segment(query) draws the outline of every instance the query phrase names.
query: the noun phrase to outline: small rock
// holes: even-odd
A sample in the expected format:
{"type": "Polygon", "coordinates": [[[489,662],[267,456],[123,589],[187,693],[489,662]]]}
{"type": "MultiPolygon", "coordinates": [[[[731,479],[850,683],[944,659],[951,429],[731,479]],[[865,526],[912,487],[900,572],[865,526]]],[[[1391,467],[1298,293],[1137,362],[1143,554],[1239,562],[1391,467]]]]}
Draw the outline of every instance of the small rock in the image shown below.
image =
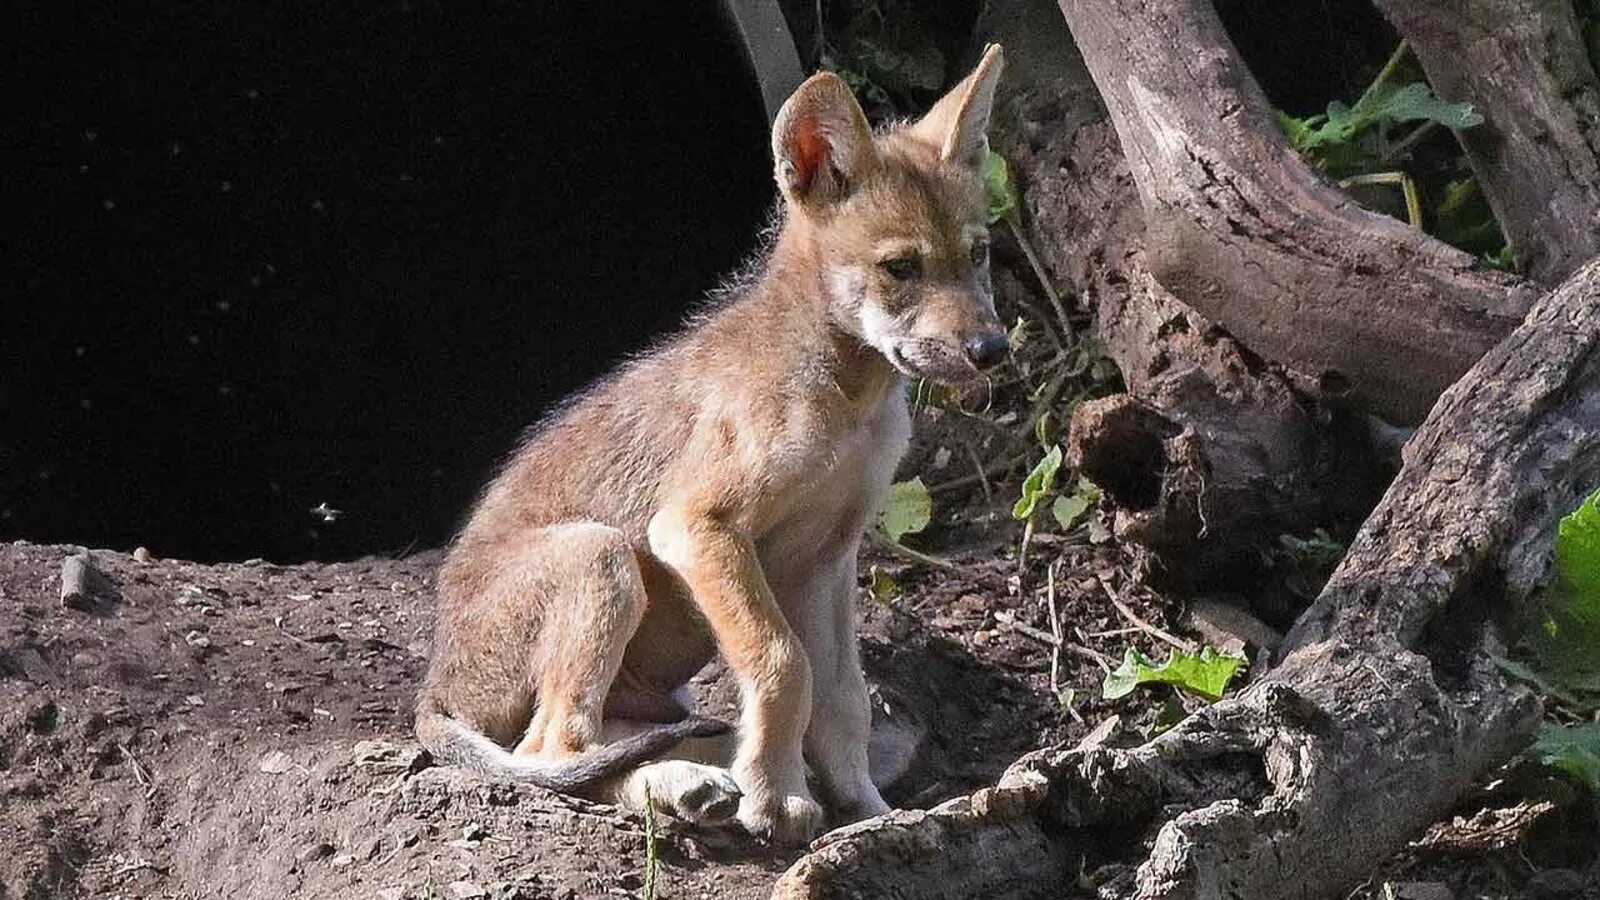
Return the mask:
{"type": "Polygon", "coordinates": [[[1454,894],[1446,884],[1435,882],[1407,882],[1403,883],[1392,883],[1393,895],[1397,900],[1454,900],[1454,894]]]}
{"type": "Polygon", "coordinates": [[[401,744],[380,740],[362,740],[355,745],[352,752],[354,763],[360,767],[382,772],[402,772],[413,773],[425,767],[422,748],[413,744],[401,744]]]}
{"type": "Polygon", "coordinates": [[[375,893],[376,900],[404,900],[406,893],[406,889],[404,886],[379,889],[375,893]]]}
{"type": "Polygon", "coordinates": [[[286,753],[282,751],[271,751],[261,757],[258,763],[258,771],[269,774],[281,774],[290,770],[294,765],[292,758],[286,753]]]}
{"type": "Polygon", "coordinates": [[[468,881],[455,881],[447,885],[452,897],[458,900],[475,900],[488,897],[488,891],[479,885],[468,881]]]}
{"type": "Polygon", "coordinates": [[[330,862],[331,867],[340,869],[348,867],[355,862],[355,856],[348,854],[340,854],[333,857],[330,862]]]}
{"type": "Polygon", "coordinates": [[[191,694],[185,697],[185,702],[189,705],[195,707],[203,707],[205,703],[204,699],[198,695],[191,694]]]}
{"type": "Polygon", "coordinates": [[[307,863],[327,858],[335,852],[335,848],[327,842],[317,842],[303,849],[297,856],[297,860],[302,863],[307,863]]]}
{"type": "Polygon", "coordinates": [[[98,568],[90,552],[84,551],[67,556],[62,563],[60,596],[63,607],[83,612],[95,612],[103,603],[108,604],[120,601],[120,595],[114,583],[98,568]]]}
{"type": "Polygon", "coordinates": [[[208,649],[211,645],[211,640],[204,634],[196,630],[191,630],[185,636],[185,642],[190,646],[199,649],[208,649]]]}
{"type": "Polygon", "coordinates": [[[1243,609],[1217,600],[1200,599],[1191,602],[1185,617],[1185,624],[1201,635],[1206,641],[1224,652],[1239,652],[1247,645],[1273,651],[1281,644],[1283,635],[1243,609]]]}
{"type": "Polygon", "coordinates": [[[462,832],[462,839],[469,841],[480,841],[487,837],[488,831],[481,823],[471,822],[464,826],[462,832]]]}
{"type": "Polygon", "coordinates": [[[134,561],[140,564],[150,564],[153,560],[153,555],[147,547],[139,546],[132,553],[132,557],[134,561]]]}

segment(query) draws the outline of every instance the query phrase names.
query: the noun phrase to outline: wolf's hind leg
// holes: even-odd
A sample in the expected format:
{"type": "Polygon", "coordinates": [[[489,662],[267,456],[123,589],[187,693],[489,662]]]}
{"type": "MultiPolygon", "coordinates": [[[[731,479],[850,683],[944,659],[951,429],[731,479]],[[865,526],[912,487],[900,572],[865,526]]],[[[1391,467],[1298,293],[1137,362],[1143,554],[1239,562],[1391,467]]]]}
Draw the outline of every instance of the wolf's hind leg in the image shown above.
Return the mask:
{"type": "Polygon", "coordinates": [[[526,732],[514,753],[555,759],[580,753],[600,740],[604,702],[646,605],[646,595],[635,552],[621,531],[598,523],[576,522],[542,528],[527,549],[521,563],[549,596],[535,667],[540,676],[536,686],[537,706],[526,732]]]}

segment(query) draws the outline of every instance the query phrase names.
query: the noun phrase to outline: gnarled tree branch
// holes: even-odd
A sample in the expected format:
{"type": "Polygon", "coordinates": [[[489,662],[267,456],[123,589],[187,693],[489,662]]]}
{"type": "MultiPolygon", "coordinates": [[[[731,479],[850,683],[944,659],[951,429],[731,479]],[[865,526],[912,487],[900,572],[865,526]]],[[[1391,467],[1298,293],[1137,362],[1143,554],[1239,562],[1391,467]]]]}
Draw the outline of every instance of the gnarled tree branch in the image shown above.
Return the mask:
{"type": "Polygon", "coordinates": [[[1061,0],[1061,7],[1116,126],[1145,210],[1151,271],[1177,297],[1223,327],[1253,352],[1319,380],[1327,393],[1351,393],[1395,421],[1418,421],[1440,393],[1520,320],[1536,293],[1513,277],[1476,268],[1471,257],[1391,218],[1363,209],[1299,159],[1279,130],[1267,99],[1241,60],[1207,0],[1061,0]]]}

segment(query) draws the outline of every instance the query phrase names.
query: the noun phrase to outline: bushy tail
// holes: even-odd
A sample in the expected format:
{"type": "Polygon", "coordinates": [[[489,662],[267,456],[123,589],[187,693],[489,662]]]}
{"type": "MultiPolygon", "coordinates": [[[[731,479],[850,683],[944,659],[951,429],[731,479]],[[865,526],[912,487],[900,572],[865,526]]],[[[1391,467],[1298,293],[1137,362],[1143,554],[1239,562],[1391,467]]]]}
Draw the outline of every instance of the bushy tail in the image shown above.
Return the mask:
{"type": "Polygon", "coordinates": [[[517,756],[450,715],[432,699],[419,703],[414,730],[422,746],[441,762],[465,768],[487,778],[521,782],[568,794],[601,780],[625,772],[666,752],[686,738],[715,736],[729,730],[728,724],[719,720],[692,716],[675,723],[666,723],[566,759],[550,761],[517,756]]]}

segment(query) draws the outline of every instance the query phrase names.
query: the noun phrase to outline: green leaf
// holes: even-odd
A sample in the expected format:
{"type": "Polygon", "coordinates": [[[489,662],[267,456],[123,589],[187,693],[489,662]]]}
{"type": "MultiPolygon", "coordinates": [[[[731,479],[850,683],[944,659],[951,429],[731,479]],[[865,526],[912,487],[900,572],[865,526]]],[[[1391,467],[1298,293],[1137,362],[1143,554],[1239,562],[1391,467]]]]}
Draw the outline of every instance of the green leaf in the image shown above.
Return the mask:
{"type": "Polygon", "coordinates": [[[1052,505],[1051,511],[1061,530],[1069,530],[1077,523],[1079,519],[1098,503],[1102,495],[1100,488],[1086,478],[1080,476],[1073,494],[1058,496],[1052,505]]]}
{"type": "Polygon", "coordinates": [[[1303,539],[1290,534],[1279,534],[1279,543],[1298,563],[1325,576],[1335,568],[1345,555],[1346,546],[1332,539],[1323,528],[1315,528],[1310,538],[1303,539]]]}
{"type": "Polygon", "coordinates": [[[1544,599],[1544,626],[1530,635],[1536,672],[1553,688],[1549,693],[1564,699],[1565,704],[1580,714],[1600,708],[1600,490],[1560,521],[1555,545],[1555,575],[1544,599]]]}
{"type": "Polygon", "coordinates": [[[900,586],[892,577],[874,565],[869,568],[869,591],[874,600],[881,602],[886,602],[895,598],[902,592],[900,586]]]}
{"type": "Polygon", "coordinates": [[[1058,496],[1052,505],[1051,511],[1060,528],[1064,530],[1071,529],[1077,522],[1091,507],[1091,503],[1088,498],[1080,494],[1058,496]]]}
{"type": "Polygon", "coordinates": [[[1105,676],[1102,687],[1103,699],[1118,699],[1130,693],[1140,684],[1155,683],[1169,684],[1210,701],[1219,700],[1234,676],[1245,663],[1244,657],[1221,653],[1208,645],[1197,655],[1174,649],[1165,663],[1158,665],[1136,649],[1128,648],[1121,666],[1105,676]]]}
{"type": "Polygon", "coordinates": [[[1572,513],[1562,518],[1558,526],[1555,553],[1558,587],[1565,599],[1567,609],[1578,618],[1600,625],[1600,489],[1593,493],[1572,513]]]}
{"type": "Polygon", "coordinates": [[[1052,492],[1056,478],[1062,463],[1063,455],[1060,447],[1057,445],[1052,447],[1049,453],[1036,464],[1023,483],[1020,497],[1013,509],[1014,519],[1025,520],[1031,518],[1040,502],[1052,492]]]}
{"type": "Polygon", "coordinates": [[[1307,149],[1307,140],[1323,117],[1315,116],[1302,119],[1290,115],[1280,110],[1275,111],[1279,124],[1293,147],[1298,151],[1303,151],[1307,149]]]}
{"type": "Polygon", "coordinates": [[[1378,91],[1372,101],[1372,115],[1397,121],[1413,121],[1428,120],[1452,129],[1458,130],[1474,127],[1483,123],[1484,119],[1470,103],[1450,103],[1438,98],[1426,84],[1416,82],[1392,91],[1378,91]]]}
{"type": "Polygon", "coordinates": [[[1494,216],[1476,181],[1469,177],[1449,182],[1445,186],[1443,196],[1433,210],[1431,234],[1474,255],[1495,254],[1507,245],[1494,216]]]}
{"type": "Polygon", "coordinates": [[[1600,723],[1574,727],[1563,727],[1547,722],[1542,728],[1533,749],[1538,761],[1567,772],[1582,782],[1593,792],[1600,793],[1600,723]]]}
{"type": "Polygon", "coordinates": [[[919,476],[909,481],[899,482],[892,485],[880,513],[880,524],[892,542],[899,543],[904,534],[921,532],[931,521],[932,503],[930,494],[919,476]]]}
{"type": "Polygon", "coordinates": [[[988,202],[988,223],[992,225],[1015,211],[1018,205],[1018,196],[1011,180],[1007,162],[1001,155],[991,150],[986,153],[983,169],[983,174],[988,202]]]}
{"type": "Polygon", "coordinates": [[[1469,103],[1448,103],[1438,98],[1426,84],[1415,82],[1399,88],[1384,86],[1369,92],[1352,107],[1340,101],[1330,101],[1319,124],[1316,117],[1300,120],[1280,114],[1280,122],[1296,149],[1313,151],[1347,144],[1367,129],[1383,121],[1399,122],[1429,120],[1453,129],[1466,129],[1483,123],[1483,117],[1469,103]]]}
{"type": "Polygon", "coordinates": [[[1516,266],[1514,253],[1509,244],[1503,244],[1499,249],[1491,253],[1484,253],[1481,258],[1489,266],[1505,271],[1514,271],[1516,266]]]}

